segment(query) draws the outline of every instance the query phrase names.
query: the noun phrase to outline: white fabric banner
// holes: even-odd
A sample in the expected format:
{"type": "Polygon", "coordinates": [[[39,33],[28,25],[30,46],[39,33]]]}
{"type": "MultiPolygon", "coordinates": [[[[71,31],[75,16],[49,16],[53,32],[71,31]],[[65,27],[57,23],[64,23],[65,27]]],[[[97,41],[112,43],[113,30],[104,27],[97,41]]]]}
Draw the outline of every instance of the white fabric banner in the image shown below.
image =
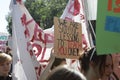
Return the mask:
{"type": "MultiPolygon", "coordinates": [[[[93,47],[93,42],[91,36],[91,34],[86,30],[88,30],[87,25],[88,27],[86,20],[87,22],[86,18],[87,18],[85,14],[85,11],[83,5],[84,7],[83,2],[82,0],[69,0],[66,6],[64,11],[63,12],[63,13],[60,18],[63,19],[70,21],[72,21],[77,22],[82,24],[82,35],[83,49],[89,48],[93,47]],[[91,41],[91,45],[90,43],[91,41]]],[[[71,68],[78,69],[76,70],[80,69],[79,61],[77,60],[67,59],[67,63],[70,67],[71,65],[71,68]]],[[[49,29],[49,32],[53,32],[54,30],[54,26],[51,26],[53,27],[49,29]]]]}
{"type": "MultiPolygon", "coordinates": [[[[63,19],[70,21],[72,21],[77,22],[82,24],[82,37],[83,45],[83,49],[90,48],[94,46],[93,43],[92,39],[91,34],[89,31],[87,20],[87,16],[86,16],[85,12],[84,8],[85,9],[84,1],[82,0],[69,0],[63,12],[63,13],[60,18],[63,19]]],[[[54,26],[53,24],[52,28],[49,29],[49,33],[50,31],[53,32],[54,32],[54,26]]],[[[97,5],[97,1],[94,1],[95,7],[97,5]]],[[[95,15],[96,13],[95,12],[97,11],[94,11],[95,15]]],[[[90,10],[92,10],[91,8],[90,10]]]]}
{"type": "Polygon", "coordinates": [[[53,46],[53,33],[49,32],[49,33],[44,32],[36,23],[31,16],[25,7],[20,0],[17,4],[12,5],[12,10],[11,8],[12,13],[13,29],[13,48],[12,46],[13,54],[13,79],[16,80],[39,80],[40,76],[40,75],[45,68],[48,63],[49,59],[48,61],[50,55],[51,49],[53,46]]]}
{"type": "Polygon", "coordinates": [[[13,25],[13,48],[12,46],[13,54],[13,80],[37,80],[34,67],[33,63],[31,59],[31,57],[27,50],[26,50],[27,48],[26,43],[27,45],[27,40],[25,39],[24,32],[24,28],[21,23],[20,18],[22,15],[23,14],[20,9],[19,5],[13,5],[12,17],[13,25]]]}
{"type": "MultiPolygon", "coordinates": [[[[53,46],[54,38],[53,34],[54,28],[54,27],[51,28],[43,31],[36,23],[31,16],[25,7],[22,3],[21,0],[16,0],[19,1],[17,4],[12,5],[12,11],[13,29],[13,48],[12,46],[13,54],[13,75],[14,80],[39,80],[40,76],[40,75],[44,70],[46,66],[48,63],[50,55],[51,50],[53,46]]],[[[89,41],[87,29],[86,24],[86,20],[85,15],[83,10],[83,6],[81,0],[69,0],[69,1],[61,17],[63,19],[64,19],[81,23],[82,25],[83,43],[83,47],[84,49],[91,46],[89,41]]],[[[75,65],[77,66],[73,68],[79,67],[79,63],[77,62],[75,63],[74,59],[70,64],[77,64],[75,65]]]]}
{"type": "Polygon", "coordinates": [[[87,29],[88,31],[87,25],[85,12],[83,7],[83,3],[82,0],[69,0],[69,1],[61,17],[63,19],[71,21],[77,22],[82,24],[82,37],[83,45],[83,49],[88,47],[89,49],[91,47],[89,39],[90,33],[88,33],[87,29]]]}
{"type": "Polygon", "coordinates": [[[90,20],[96,20],[97,18],[97,4],[98,0],[91,0],[93,1],[89,0],[82,0],[84,3],[86,10],[87,19],[90,20]]]}
{"type": "MultiPolygon", "coordinates": [[[[61,17],[59,18],[64,19],[70,21],[72,21],[77,22],[82,24],[82,45],[84,50],[87,48],[91,48],[92,46],[91,45],[92,44],[93,45],[91,38],[91,34],[89,33],[88,28],[86,17],[84,8],[83,1],[81,0],[69,0],[68,4],[67,4],[65,9],[61,17]],[[91,42],[91,43],[90,45],[90,40],[91,42]]],[[[66,59],[67,63],[71,68],[75,69],[80,70],[80,65],[78,60],[66,59]]]]}

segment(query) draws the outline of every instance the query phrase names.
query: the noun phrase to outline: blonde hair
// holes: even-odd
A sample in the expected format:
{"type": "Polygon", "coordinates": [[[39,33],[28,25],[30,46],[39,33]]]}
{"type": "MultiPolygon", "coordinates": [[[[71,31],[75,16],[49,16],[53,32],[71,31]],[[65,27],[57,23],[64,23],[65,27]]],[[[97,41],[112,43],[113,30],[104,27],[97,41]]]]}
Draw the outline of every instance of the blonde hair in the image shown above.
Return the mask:
{"type": "Polygon", "coordinates": [[[8,61],[12,61],[12,57],[9,55],[5,53],[0,53],[0,64],[5,62],[8,61]]]}

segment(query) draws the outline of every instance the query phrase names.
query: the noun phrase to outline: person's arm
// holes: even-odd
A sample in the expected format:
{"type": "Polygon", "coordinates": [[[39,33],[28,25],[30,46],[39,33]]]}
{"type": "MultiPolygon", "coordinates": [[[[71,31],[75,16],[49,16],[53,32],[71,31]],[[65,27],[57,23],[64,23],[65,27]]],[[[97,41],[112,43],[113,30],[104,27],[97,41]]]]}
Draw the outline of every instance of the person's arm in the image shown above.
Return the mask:
{"type": "Polygon", "coordinates": [[[54,53],[53,49],[51,52],[51,56],[50,57],[49,62],[45,69],[40,76],[40,80],[46,80],[46,78],[50,73],[51,67],[55,59],[54,53]]]}

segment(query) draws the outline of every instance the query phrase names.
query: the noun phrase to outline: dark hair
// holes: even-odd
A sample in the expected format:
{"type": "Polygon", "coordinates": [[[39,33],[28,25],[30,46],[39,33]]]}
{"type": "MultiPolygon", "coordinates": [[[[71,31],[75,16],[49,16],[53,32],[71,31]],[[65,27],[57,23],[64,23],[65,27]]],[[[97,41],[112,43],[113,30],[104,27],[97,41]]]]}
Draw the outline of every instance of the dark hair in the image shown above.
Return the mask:
{"type": "Polygon", "coordinates": [[[67,61],[63,58],[64,59],[60,58],[56,58],[55,56],[55,59],[52,65],[51,70],[55,67],[56,67],[62,63],[63,61],[67,61]]]}
{"type": "Polygon", "coordinates": [[[86,80],[86,79],[82,74],[82,73],[76,71],[68,68],[69,67],[65,67],[65,65],[63,66],[64,65],[57,67],[54,69],[53,70],[48,77],[47,80],[86,80]]]}
{"type": "MultiPolygon", "coordinates": [[[[105,72],[105,70],[106,60],[108,55],[111,57],[112,60],[112,55],[110,54],[107,55],[102,55],[101,60],[100,66],[99,69],[100,75],[102,76],[104,72],[102,72],[102,65],[105,72]]],[[[112,61],[112,70],[113,68],[113,59],[112,61]]]]}
{"type": "Polygon", "coordinates": [[[82,71],[83,69],[86,73],[89,69],[89,64],[91,60],[95,65],[99,65],[98,64],[101,60],[101,56],[98,56],[96,52],[96,50],[97,49],[93,48],[91,49],[87,52],[86,52],[82,55],[84,56],[79,59],[81,65],[82,71]]]}
{"type": "MultiPolygon", "coordinates": [[[[97,52],[95,48],[93,48],[87,52],[83,54],[83,57],[79,59],[81,64],[81,69],[85,72],[87,72],[89,69],[89,63],[92,62],[93,62],[95,66],[99,65],[99,72],[100,76],[102,76],[104,72],[103,73],[102,68],[103,68],[105,72],[105,63],[107,55],[97,55],[97,52]]],[[[107,54],[111,56],[112,59],[112,55],[111,54],[107,54]]],[[[113,64],[112,67],[113,69],[113,64]]]]}

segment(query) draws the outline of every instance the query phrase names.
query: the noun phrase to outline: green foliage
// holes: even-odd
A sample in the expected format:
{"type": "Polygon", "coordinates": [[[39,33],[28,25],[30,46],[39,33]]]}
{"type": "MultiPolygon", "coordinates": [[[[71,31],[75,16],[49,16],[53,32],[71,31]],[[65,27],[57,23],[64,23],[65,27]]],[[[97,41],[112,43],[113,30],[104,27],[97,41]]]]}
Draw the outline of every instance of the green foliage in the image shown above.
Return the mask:
{"type": "Polygon", "coordinates": [[[12,35],[12,16],[11,18],[10,13],[8,13],[7,17],[6,15],[6,20],[8,23],[8,25],[6,27],[9,34],[12,35]]]}
{"type": "Polygon", "coordinates": [[[41,27],[44,29],[49,28],[53,25],[53,20],[54,16],[60,17],[62,15],[63,11],[65,8],[66,4],[68,0],[36,0],[32,1],[30,0],[26,0],[25,5],[30,13],[34,19],[40,26],[41,27]]]}
{"type": "MultiPolygon", "coordinates": [[[[40,26],[41,28],[46,29],[52,27],[53,23],[53,20],[54,16],[59,17],[62,15],[63,11],[64,10],[66,5],[68,1],[69,0],[26,0],[25,3],[25,5],[31,15],[34,19],[40,26]]],[[[7,23],[8,21],[7,29],[10,34],[12,34],[12,19],[8,13],[8,16],[6,17],[7,23]]]]}

